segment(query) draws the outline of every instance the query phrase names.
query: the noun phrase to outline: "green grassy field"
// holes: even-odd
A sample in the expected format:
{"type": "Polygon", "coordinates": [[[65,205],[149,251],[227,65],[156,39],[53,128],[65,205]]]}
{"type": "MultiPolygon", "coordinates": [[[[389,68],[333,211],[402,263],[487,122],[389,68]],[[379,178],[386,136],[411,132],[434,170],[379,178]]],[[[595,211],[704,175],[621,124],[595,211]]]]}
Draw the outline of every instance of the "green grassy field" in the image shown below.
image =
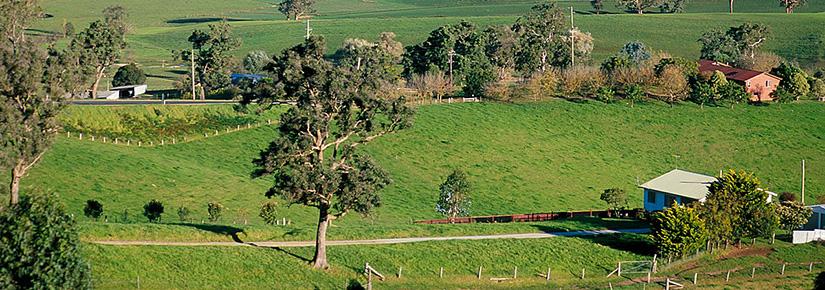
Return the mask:
{"type": "MultiPolygon", "coordinates": [[[[785,15],[775,1],[769,0],[738,1],[736,15],[727,15],[727,1],[697,0],[689,4],[687,14],[652,14],[643,16],[622,13],[611,4],[606,5],[607,15],[591,15],[589,1],[560,1],[560,7],[574,6],[577,12],[576,25],[582,30],[591,32],[595,38],[594,61],[601,61],[628,41],[640,40],[657,50],[666,51],[674,55],[695,58],[699,52],[698,37],[709,28],[738,25],[748,21],[765,23],[773,28],[772,38],[765,44],[766,48],[784,57],[802,62],[807,67],[817,66],[825,57],[825,51],[811,44],[825,38],[822,30],[817,28],[825,24],[825,13],[805,13],[825,11],[825,2],[813,1],[792,15],[785,15]]],[[[253,0],[231,1],[178,1],[174,9],[167,9],[168,4],[157,0],[117,2],[129,10],[132,29],[128,37],[129,47],[122,62],[139,62],[150,76],[148,82],[155,89],[172,87],[175,77],[186,71],[176,67],[170,51],[187,47],[186,39],[194,29],[205,29],[209,23],[225,18],[230,21],[236,34],[243,39],[243,45],[234,53],[239,57],[252,50],[263,50],[274,53],[301,42],[305,33],[305,23],[284,20],[269,1],[253,0]]],[[[318,2],[318,14],[312,21],[313,33],[326,36],[329,49],[337,48],[346,38],[376,38],[380,32],[394,31],[406,46],[424,40],[429,32],[439,26],[465,20],[474,22],[482,26],[512,24],[517,17],[526,13],[535,1],[484,1],[384,0],[372,1],[328,0],[318,2]]],[[[34,29],[40,31],[58,31],[66,20],[80,27],[99,17],[99,11],[112,3],[86,0],[76,1],[45,0],[42,7],[54,17],[41,20],[34,29]]]]}
{"type": "Polygon", "coordinates": [[[825,264],[816,264],[813,272],[808,272],[807,263],[819,261],[825,248],[822,244],[793,245],[780,241],[773,245],[761,240],[755,248],[732,249],[660,266],[660,272],[654,275],[654,284],[644,285],[644,273],[627,273],[620,277],[605,278],[615,267],[617,261],[652,260],[652,254],[646,236],[626,234],[585,238],[555,238],[536,240],[506,240],[430,242],[398,245],[366,246],[339,246],[328,249],[333,268],[326,272],[311,270],[305,260],[312,257],[312,248],[192,247],[131,246],[127,247],[84,245],[84,251],[91,262],[96,287],[103,289],[135,288],[139,276],[141,288],[152,289],[187,288],[218,288],[251,289],[276,287],[282,289],[343,289],[351,285],[366,285],[366,278],[362,275],[365,262],[387,276],[387,281],[375,281],[374,288],[385,289],[544,289],[558,287],[568,289],[606,289],[609,281],[617,289],[639,289],[643,286],[654,289],[665,284],[661,281],[668,277],[689,285],[694,273],[700,273],[698,289],[810,289],[816,275],[825,270],[825,264]],[[497,283],[489,279],[513,277],[514,267],[518,267],[518,279],[497,283]],[[550,267],[553,280],[548,283],[541,275],[550,267]],[[784,276],[779,273],[782,263],[789,263],[784,276]],[[730,281],[725,281],[726,270],[733,270],[730,281]],[[475,278],[479,267],[483,267],[482,279],[475,278]],[[750,277],[752,267],[759,267],[754,278],[750,277]],[[586,279],[580,280],[581,268],[585,269],[586,279]],[[444,278],[439,278],[440,267],[444,267],[444,278]],[[399,267],[403,267],[401,278],[396,277],[399,267]]]}
{"type": "MultiPolygon", "coordinates": [[[[520,104],[482,103],[420,106],[414,128],[385,137],[364,148],[389,172],[394,182],[381,193],[383,206],[371,217],[349,216],[329,229],[332,238],[391,237],[489,232],[539,231],[540,224],[498,225],[429,226],[412,224],[412,220],[440,218],[434,209],[438,185],[449,172],[457,167],[467,171],[474,188],[472,214],[479,215],[597,209],[606,207],[598,198],[604,188],[618,187],[630,192],[630,207],[641,207],[641,192],[635,185],[675,168],[710,174],[730,168],[754,171],[768,190],[799,192],[799,160],[808,160],[807,201],[812,203],[825,192],[822,139],[825,131],[821,103],[783,104],[702,109],[689,103],[672,108],[660,103],[648,103],[632,108],[623,104],[579,103],[558,100],[542,103],[520,104]]],[[[116,146],[61,136],[54,147],[24,181],[24,189],[37,188],[58,191],[72,213],[80,216],[86,199],[99,199],[104,205],[109,222],[84,224],[84,236],[88,239],[139,239],[147,236],[158,239],[230,240],[229,232],[245,232],[245,240],[270,239],[283,240],[312,238],[317,213],[301,206],[283,207],[280,214],[293,222],[287,227],[264,226],[257,214],[270,180],[251,178],[252,160],[276,134],[274,127],[265,126],[181,144],[156,147],[116,146]],[[143,222],[142,205],[152,198],[166,203],[165,223],[177,223],[176,208],[186,205],[192,212],[191,220],[198,223],[206,218],[206,203],[219,201],[227,207],[220,228],[187,225],[149,226],[130,223],[143,222]],[[125,210],[128,218],[125,224],[120,223],[125,210]]],[[[564,229],[605,228],[599,222],[583,221],[578,224],[557,224],[549,226],[564,229]]]]}

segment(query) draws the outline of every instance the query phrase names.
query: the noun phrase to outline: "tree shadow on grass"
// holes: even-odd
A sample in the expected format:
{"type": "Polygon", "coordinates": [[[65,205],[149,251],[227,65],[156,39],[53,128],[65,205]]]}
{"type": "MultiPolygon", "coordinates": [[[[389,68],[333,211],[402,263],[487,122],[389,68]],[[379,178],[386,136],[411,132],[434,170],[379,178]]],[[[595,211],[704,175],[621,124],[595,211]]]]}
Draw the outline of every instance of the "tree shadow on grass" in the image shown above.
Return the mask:
{"type": "Polygon", "coordinates": [[[640,220],[630,219],[606,218],[592,217],[573,217],[575,218],[560,219],[555,222],[563,222],[560,224],[535,224],[532,226],[543,232],[548,233],[574,231],[585,229],[625,229],[648,228],[649,224],[646,222],[640,220]]]}
{"type": "Polygon", "coordinates": [[[645,256],[653,256],[656,252],[656,248],[647,235],[622,233],[620,234],[611,234],[588,236],[582,236],[581,238],[592,242],[598,244],[612,248],[616,250],[634,253],[635,254],[645,256]]]}
{"type": "Polygon", "coordinates": [[[211,232],[217,234],[229,236],[233,239],[234,242],[241,243],[245,243],[240,239],[239,234],[246,234],[243,229],[231,226],[211,224],[205,224],[183,223],[172,223],[172,225],[191,227],[199,230],[211,232]]]}
{"type": "Polygon", "coordinates": [[[214,22],[218,22],[224,20],[229,22],[252,21],[249,19],[230,18],[208,17],[203,17],[199,18],[184,18],[172,19],[165,22],[168,24],[197,24],[214,22]]]}
{"type": "Polygon", "coordinates": [[[283,248],[279,247],[273,247],[270,249],[273,249],[277,251],[288,255],[294,258],[296,258],[303,261],[307,263],[311,262],[311,259],[301,256],[295,253],[290,252],[283,248]]]}

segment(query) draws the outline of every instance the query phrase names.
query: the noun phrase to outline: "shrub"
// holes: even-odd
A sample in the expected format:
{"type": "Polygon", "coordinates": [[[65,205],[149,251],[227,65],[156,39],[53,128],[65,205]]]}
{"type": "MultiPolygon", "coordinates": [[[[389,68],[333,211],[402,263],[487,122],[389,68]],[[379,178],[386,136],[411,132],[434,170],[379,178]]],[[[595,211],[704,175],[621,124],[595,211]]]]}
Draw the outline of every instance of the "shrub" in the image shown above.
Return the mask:
{"type": "Polygon", "coordinates": [[[207,207],[208,211],[209,219],[211,222],[215,222],[219,221],[222,215],[222,211],[226,208],[221,204],[216,202],[210,202],[207,207]]]}
{"type": "Polygon", "coordinates": [[[144,210],[143,215],[151,222],[159,222],[164,211],[164,207],[162,202],[153,199],[144,205],[144,210]]]}
{"type": "Polygon", "coordinates": [[[651,52],[646,45],[638,41],[632,41],[625,44],[618,54],[626,56],[633,63],[638,65],[647,60],[651,59],[651,52]]]}
{"type": "Polygon", "coordinates": [[[506,102],[512,100],[512,92],[510,88],[507,83],[501,81],[497,81],[487,85],[484,90],[487,97],[498,101],[502,101],[506,102]]]}
{"type": "Polygon", "coordinates": [[[779,196],[779,201],[782,202],[794,202],[797,200],[796,195],[796,194],[789,192],[782,192],[779,196]]]}
{"type": "Polygon", "coordinates": [[[469,67],[464,67],[464,84],[462,91],[465,97],[478,97],[486,95],[484,89],[491,83],[498,79],[496,71],[488,61],[482,55],[473,58],[470,60],[469,67]]]}
{"type": "Polygon", "coordinates": [[[776,208],[776,213],[779,219],[779,223],[782,228],[789,231],[798,229],[808,221],[812,214],[811,208],[806,207],[801,203],[793,201],[782,201],[776,208]]]}
{"type": "Polygon", "coordinates": [[[702,248],[706,241],[708,236],[704,222],[701,218],[699,212],[694,208],[682,206],[673,206],[653,215],[652,230],[652,236],[654,243],[657,247],[660,254],[666,257],[678,257],[683,256],[696,250],[702,248]]]}
{"type": "Polygon", "coordinates": [[[460,170],[454,170],[447,178],[444,183],[441,184],[439,192],[439,198],[436,204],[436,211],[450,218],[468,215],[471,204],[470,192],[471,188],[466,173],[460,170]]]}
{"type": "Polygon", "coordinates": [[[657,88],[668,97],[667,101],[672,105],[674,103],[684,99],[689,94],[689,86],[688,81],[681,69],[677,66],[666,66],[661,73],[657,75],[657,88]]]}
{"type": "Polygon", "coordinates": [[[271,57],[264,51],[257,50],[249,52],[244,58],[243,61],[243,66],[246,71],[252,73],[258,73],[262,71],[264,67],[273,61],[271,57]]]}
{"type": "Polygon", "coordinates": [[[84,208],[84,216],[92,218],[96,220],[102,215],[103,211],[103,206],[99,201],[95,200],[87,200],[86,204],[84,208]]]}
{"type": "Polygon", "coordinates": [[[542,73],[535,73],[527,82],[526,87],[527,97],[535,101],[549,97],[555,96],[560,79],[559,72],[554,67],[542,73]]]}
{"type": "Polygon", "coordinates": [[[563,71],[561,75],[561,81],[559,87],[562,93],[568,96],[575,96],[588,97],[594,95],[596,90],[604,85],[605,81],[604,77],[600,70],[594,67],[582,66],[576,66],[563,71]]]}
{"type": "Polygon", "coordinates": [[[735,66],[756,71],[765,72],[769,72],[775,68],[776,68],[782,63],[783,59],[779,56],[773,53],[768,52],[756,51],[753,58],[746,54],[742,54],[736,61],[735,66]]]}
{"type": "Polygon", "coordinates": [[[190,210],[186,207],[182,206],[178,208],[177,212],[179,219],[181,222],[185,222],[189,220],[190,210]]]}
{"type": "Polygon", "coordinates": [[[825,101],[825,82],[821,79],[814,79],[811,83],[810,96],[814,99],[822,101],[825,101]]]}
{"type": "Polygon", "coordinates": [[[651,66],[645,65],[641,65],[643,66],[635,67],[622,68],[615,70],[611,76],[613,83],[621,86],[638,85],[642,87],[647,87],[653,84],[656,79],[656,75],[654,70],[651,66]]]}
{"type": "Polygon", "coordinates": [[[635,103],[643,99],[645,95],[645,93],[641,86],[637,85],[633,84],[635,85],[630,85],[625,87],[624,91],[624,95],[625,99],[629,101],[632,108],[633,106],[634,108],[635,103]]]}
{"type": "Polygon", "coordinates": [[[277,202],[271,201],[264,203],[261,207],[259,215],[266,223],[271,225],[275,224],[278,219],[277,214],[277,209],[278,205],[277,202]]]}
{"type": "Polygon", "coordinates": [[[610,103],[614,101],[615,97],[615,92],[611,87],[607,86],[601,86],[597,91],[596,95],[597,99],[601,101],[606,103],[610,103]]]}
{"type": "Polygon", "coordinates": [[[136,64],[130,64],[125,66],[120,67],[115,74],[112,80],[112,86],[116,87],[123,86],[134,85],[138,85],[145,84],[146,80],[146,76],[142,69],[140,69],[136,64]]]}
{"type": "Polygon", "coordinates": [[[449,81],[449,79],[442,71],[434,71],[423,74],[413,75],[407,83],[409,87],[415,90],[421,100],[429,100],[434,98],[440,101],[441,99],[452,91],[452,86],[449,81]]]}
{"type": "Polygon", "coordinates": [[[91,271],[89,266],[83,259],[80,248],[81,244],[76,229],[75,221],[66,212],[55,196],[35,194],[21,196],[20,202],[7,208],[0,210],[0,288],[7,289],[91,289],[91,271]]]}
{"type": "Polygon", "coordinates": [[[609,208],[615,210],[619,210],[627,206],[627,193],[623,190],[619,188],[611,188],[609,189],[605,189],[601,194],[600,199],[608,204],[609,208]]]}

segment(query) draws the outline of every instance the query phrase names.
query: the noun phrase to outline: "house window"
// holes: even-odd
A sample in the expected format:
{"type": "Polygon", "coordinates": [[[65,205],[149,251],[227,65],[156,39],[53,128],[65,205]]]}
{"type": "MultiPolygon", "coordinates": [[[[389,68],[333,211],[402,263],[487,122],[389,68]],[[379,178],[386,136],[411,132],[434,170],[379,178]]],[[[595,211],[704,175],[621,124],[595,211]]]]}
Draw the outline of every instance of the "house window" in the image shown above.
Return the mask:
{"type": "Polygon", "coordinates": [[[655,204],[656,202],[656,192],[651,190],[648,190],[647,193],[647,202],[655,204]]]}
{"type": "Polygon", "coordinates": [[[666,194],[665,199],[665,207],[670,207],[674,204],[673,203],[677,201],[676,197],[672,195],[666,194]]]}
{"type": "Polygon", "coordinates": [[[746,83],[746,87],[749,88],[750,88],[750,83],[748,80],[746,83]]]}
{"type": "Polygon", "coordinates": [[[770,87],[770,80],[767,80],[765,83],[766,88],[767,87],[770,87]]]}

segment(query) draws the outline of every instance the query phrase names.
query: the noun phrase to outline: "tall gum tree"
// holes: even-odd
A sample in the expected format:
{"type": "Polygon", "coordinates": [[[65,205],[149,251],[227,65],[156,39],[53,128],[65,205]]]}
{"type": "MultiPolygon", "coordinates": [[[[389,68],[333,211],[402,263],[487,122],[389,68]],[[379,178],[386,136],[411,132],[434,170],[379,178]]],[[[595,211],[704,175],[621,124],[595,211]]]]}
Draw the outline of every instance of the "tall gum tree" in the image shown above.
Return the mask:
{"type": "Polygon", "coordinates": [[[350,212],[368,214],[381,203],[377,193],[391,181],[387,173],[372,161],[370,157],[357,151],[358,147],[383,135],[412,126],[413,111],[405,106],[403,98],[387,99],[387,83],[392,81],[389,77],[387,61],[394,58],[380,56],[381,46],[361,47],[366,50],[373,49],[377,51],[348,55],[357,59],[344,59],[334,63],[325,58],[323,38],[312,37],[304,43],[286,50],[266,68],[267,77],[244,95],[244,105],[254,101],[264,104],[287,97],[296,98],[297,104],[281,116],[278,135],[254,162],[258,167],[253,176],[273,176],[274,184],[266,193],[267,197],[281,197],[291,204],[299,204],[319,209],[315,253],[312,261],[313,267],[324,269],[329,267],[326,255],[326,234],[330,222],[350,212]]]}

